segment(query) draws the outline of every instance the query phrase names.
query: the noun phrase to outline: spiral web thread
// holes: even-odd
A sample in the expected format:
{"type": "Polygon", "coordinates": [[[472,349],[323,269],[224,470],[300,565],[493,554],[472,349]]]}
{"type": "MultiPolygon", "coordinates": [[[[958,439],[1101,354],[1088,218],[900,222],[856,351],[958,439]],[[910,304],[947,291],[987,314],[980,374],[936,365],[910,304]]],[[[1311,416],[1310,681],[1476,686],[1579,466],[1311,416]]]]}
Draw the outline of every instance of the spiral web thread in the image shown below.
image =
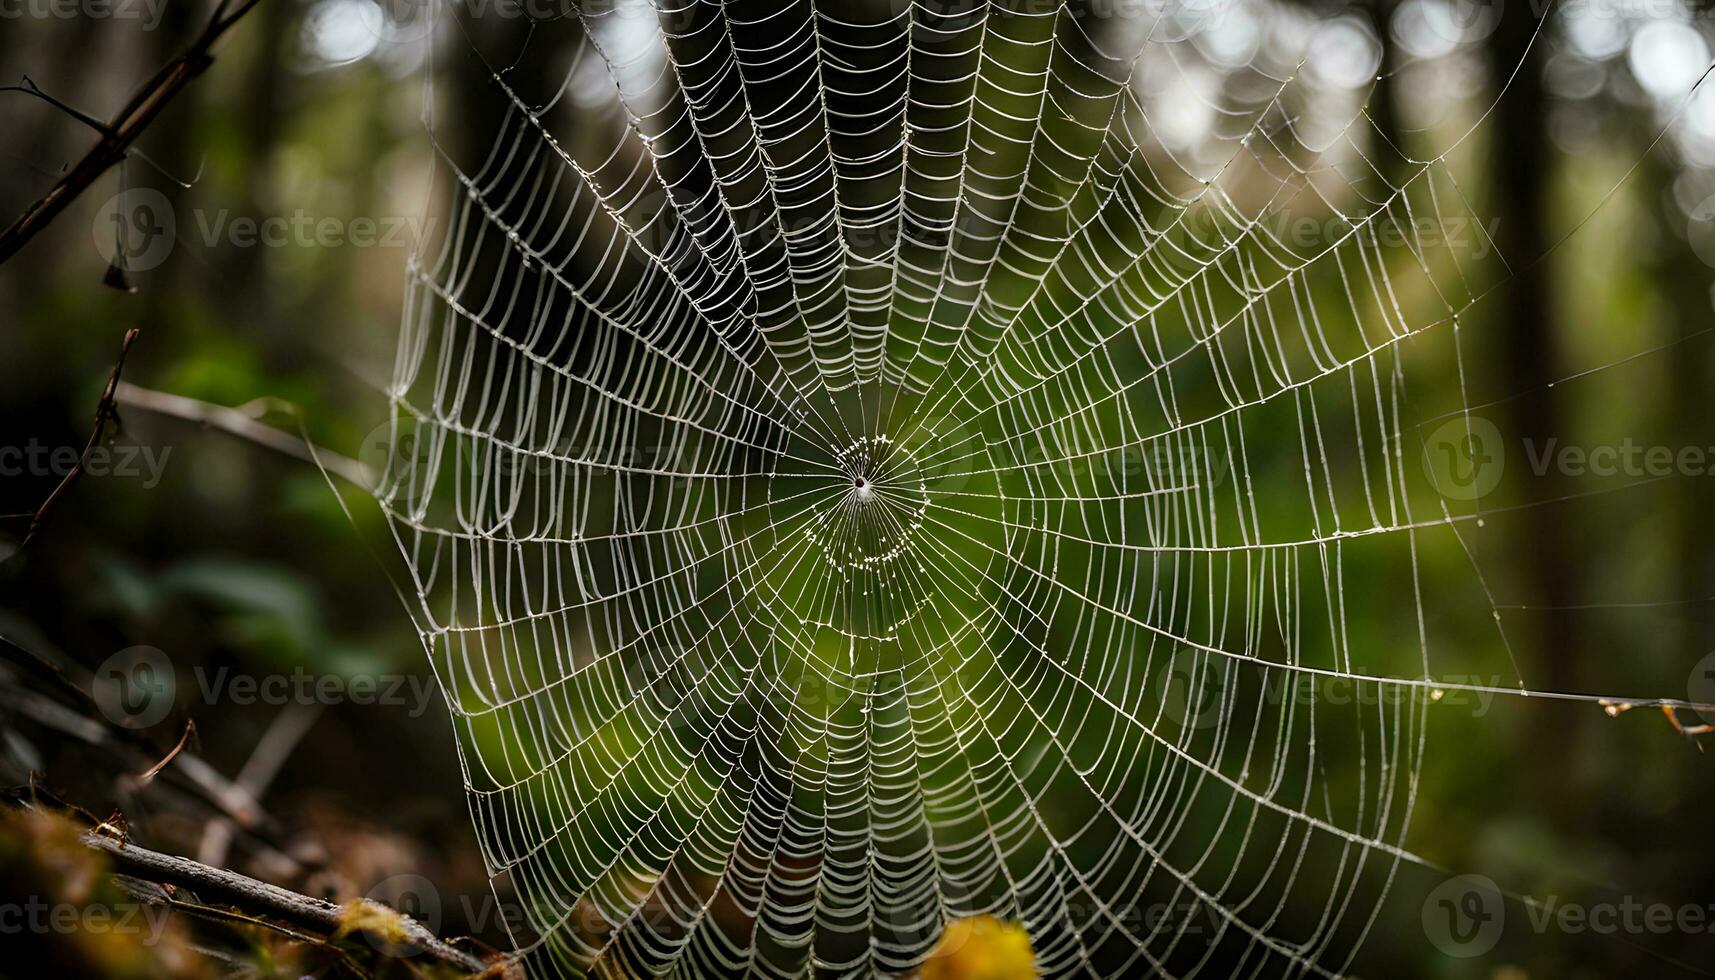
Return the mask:
{"type": "MultiPolygon", "coordinates": [[[[471,810],[492,878],[522,905],[517,947],[538,975],[908,974],[955,919],[986,914],[1023,923],[1047,975],[1339,974],[1352,960],[1402,859],[1431,706],[1448,690],[1521,690],[1510,668],[1461,684],[1437,674],[1424,594],[1473,572],[1420,554],[1432,538],[1462,554],[1481,508],[1448,503],[1427,478],[1407,368],[1459,415],[1458,317],[1508,274],[1499,257],[1456,246],[1455,222],[1483,234],[1445,160],[1406,161],[1379,139],[1359,92],[1325,93],[1267,46],[1243,65],[1219,67],[1190,37],[1211,12],[1147,5],[1104,20],[1061,6],[664,1],[537,24],[486,82],[492,108],[474,160],[432,124],[446,233],[413,261],[394,384],[394,450],[379,497],[412,570],[423,639],[452,710],[471,810]],[[1174,99],[1192,99],[1212,132],[1194,153],[1157,132],[1174,99]],[[1304,212],[1333,217],[1335,230],[1307,249],[1273,219],[1304,212]]],[[[1505,646],[1480,596],[1472,608],[1490,652],[1505,646]]]]}

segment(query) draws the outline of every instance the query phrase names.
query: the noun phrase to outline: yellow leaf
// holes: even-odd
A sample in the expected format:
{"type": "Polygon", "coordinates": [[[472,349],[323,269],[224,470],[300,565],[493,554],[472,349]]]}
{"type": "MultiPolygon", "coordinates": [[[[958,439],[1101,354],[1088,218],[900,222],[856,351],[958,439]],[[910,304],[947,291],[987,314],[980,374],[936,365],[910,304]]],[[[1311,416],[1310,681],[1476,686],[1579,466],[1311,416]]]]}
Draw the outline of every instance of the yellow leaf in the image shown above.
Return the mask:
{"type": "Polygon", "coordinates": [[[919,974],[923,980],[1033,980],[1038,976],[1028,933],[1020,923],[1004,922],[992,916],[982,915],[950,922],[919,974]]]}
{"type": "Polygon", "coordinates": [[[341,906],[336,937],[343,938],[355,932],[367,933],[385,943],[403,945],[409,942],[410,936],[406,928],[404,918],[397,912],[381,903],[365,899],[361,899],[341,906]]]}

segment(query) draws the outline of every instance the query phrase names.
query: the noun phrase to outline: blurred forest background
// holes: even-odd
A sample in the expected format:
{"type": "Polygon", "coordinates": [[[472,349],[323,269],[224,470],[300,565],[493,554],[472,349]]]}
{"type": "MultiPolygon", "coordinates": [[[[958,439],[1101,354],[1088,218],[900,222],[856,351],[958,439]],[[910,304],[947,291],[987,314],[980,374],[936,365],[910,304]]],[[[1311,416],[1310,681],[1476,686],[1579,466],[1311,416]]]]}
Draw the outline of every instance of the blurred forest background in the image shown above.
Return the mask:
{"type": "MultiPolygon", "coordinates": [[[[139,841],[334,899],[393,897],[402,875],[421,875],[439,891],[439,932],[504,945],[469,821],[444,705],[415,695],[429,679],[415,632],[390,583],[396,553],[374,504],[336,474],[349,514],[314,464],[194,418],[224,405],[294,438],[301,420],[315,444],[374,467],[408,258],[429,197],[424,74],[448,139],[481,83],[466,59],[424,53],[508,48],[529,26],[486,5],[424,45],[418,11],[360,0],[263,0],[217,45],[215,61],[146,131],[133,153],[0,270],[0,447],[82,447],[127,328],[142,328],[123,365],[132,401],[168,392],[165,412],[121,401],[115,447],[138,447],[138,473],[85,474],[25,546],[31,516],[61,480],[49,465],[0,477],[1,570],[0,783],[41,786],[100,817],[121,810],[139,841]],[[43,663],[79,678],[138,644],[166,651],[179,675],[411,678],[385,703],[253,703],[184,691],[173,713],[136,733],[122,734],[57,690],[43,663]],[[158,191],[169,204],[170,248],[125,270],[131,293],[110,284],[110,200],[122,191],[158,191]],[[258,783],[265,819],[235,829],[181,764],[146,782],[136,775],[178,743],[187,717],[197,724],[187,749],[227,779],[277,766],[258,783]]],[[[1208,28],[1186,31],[1195,58],[1212,77],[1270,45],[1301,52],[1330,99],[1367,104],[1374,127],[1410,155],[1430,155],[1479,122],[1452,162],[1461,190],[1508,257],[1549,254],[1476,306],[1464,331],[1467,396],[1509,432],[1581,442],[1715,447],[1715,91],[1687,98],[1711,62],[1715,19],[1704,5],[1620,0],[1555,4],[1541,40],[1530,4],[1376,0],[1373,6],[1269,0],[1208,0],[1208,28]]],[[[1504,697],[1433,723],[1409,846],[1452,869],[1480,871],[1516,891],[1575,902],[1715,903],[1715,759],[1651,711],[1611,717],[1590,705],[1504,697]]],[[[1479,556],[1486,586],[1508,618],[1519,668],[1533,688],[1710,700],[1715,639],[1714,478],[1664,480],[1621,493],[1591,476],[1535,482],[1522,492],[1539,503],[1508,524],[1514,543],[1479,556]]],[[[117,2],[110,16],[9,15],[0,28],[0,85],[32,84],[62,104],[103,119],[202,30],[209,4],[117,2]]],[[[1519,930],[1478,960],[1447,959],[1424,937],[1423,898],[1441,879],[1405,868],[1356,968],[1365,975],[1492,976],[1701,975],[1715,963],[1715,936],[1681,932],[1622,937],[1519,930]]],[[[35,93],[0,92],[0,223],[24,212],[92,142],[90,128],[35,93]]],[[[36,942],[116,976],[197,975],[160,948],[119,954],[84,936],[36,937],[36,942]]],[[[1165,128],[1193,155],[1209,121],[1163,90],[1165,128]]],[[[11,825],[0,862],[65,888],[14,845],[38,830],[11,825]]],[[[1137,16],[1103,4],[1088,11],[1090,25],[1137,16]]],[[[1505,655],[1490,647],[1472,658],[1499,675],[1505,655]]]]}

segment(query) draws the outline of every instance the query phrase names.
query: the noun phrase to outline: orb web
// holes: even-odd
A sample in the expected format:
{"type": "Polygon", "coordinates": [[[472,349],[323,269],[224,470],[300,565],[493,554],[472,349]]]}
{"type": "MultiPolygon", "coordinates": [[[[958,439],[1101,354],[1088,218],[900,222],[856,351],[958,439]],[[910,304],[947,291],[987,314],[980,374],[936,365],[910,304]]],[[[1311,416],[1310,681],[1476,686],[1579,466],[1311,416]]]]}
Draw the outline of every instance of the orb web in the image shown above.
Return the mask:
{"type": "MultiPolygon", "coordinates": [[[[1336,84],[1362,54],[1305,50],[1317,22],[1279,5],[1144,3],[1103,19],[1061,4],[661,1],[521,25],[499,58],[460,35],[434,57],[476,63],[481,98],[462,106],[476,139],[452,137],[443,84],[428,91],[442,233],[412,261],[393,386],[394,452],[378,495],[409,565],[422,639],[451,706],[471,813],[494,884],[518,900],[518,951],[542,975],[893,975],[917,969],[952,920],[985,914],[1022,922],[1046,975],[1340,974],[1363,941],[1405,849],[1430,705],[1446,689],[1517,688],[1438,676],[1425,595],[1469,570],[1419,560],[1422,538],[1466,533],[1478,513],[1450,505],[1425,467],[1409,379],[1455,371],[1461,315],[1507,271],[1448,232],[1480,227],[1442,156],[1413,161],[1386,144],[1363,109],[1374,71],[1355,89],[1336,84]],[[1299,38],[1234,56],[1223,15],[1299,38]],[[1317,215],[1310,241],[1288,219],[1317,215]]],[[[1491,628],[1487,604],[1444,610],[1491,628]]]]}

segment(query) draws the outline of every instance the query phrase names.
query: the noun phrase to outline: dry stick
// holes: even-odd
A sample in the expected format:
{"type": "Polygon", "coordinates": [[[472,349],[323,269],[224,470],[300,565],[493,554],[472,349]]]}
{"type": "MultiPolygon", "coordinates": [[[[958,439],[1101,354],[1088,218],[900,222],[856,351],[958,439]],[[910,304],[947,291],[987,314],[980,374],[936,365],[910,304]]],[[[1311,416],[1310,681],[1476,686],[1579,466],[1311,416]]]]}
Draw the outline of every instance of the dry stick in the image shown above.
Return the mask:
{"type": "MultiPolygon", "coordinates": [[[[254,748],[250,757],[234,781],[235,785],[259,802],[287,759],[321,714],[323,706],[293,701],[285,706],[274,718],[254,748]]],[[[204,863],[217,866],[225,864],[228,848],[239,827],[230,819],[216,815],[208,821],[196,856],[204,863]]]]}
{"type": "MultiPolygon", "coordinates": [[[[120,873],[157,883],[191,889],[203,900],[212,899],[233,907],[326,935],[337,936],[347,925],[346,907],[289,890],[247,876],[174,855],[153,851],[92,829],[80,835],[84,845],[109,855],[120,873]]],[[[454,948],[412,918],[387,908],[388,915],[395,918],[405,946],[469,973],[482,973],[491,966],[473,954],[454,948]]]]}
{"type": "Polygon", "coordinates": [[[116,399],[119,404],[202,424],[321,467],[364,489],[374,488],[377,478],[372,469],[363,463],[321,447],[310,447],[302,438],[258,420],[271,409],[296,414],[296,407],[268,398],[259,398],[238,407],[223,406],[179,395],[141,387],[121,381],[116,389],[116,399]]]}
{"type": "Polygon", "coordinates": [[[138,776],[139,782],[146,783],[154,778],[178,757],[184,750],[192,737],[196,732],[195,720],[187,719],[183,732],[179,740],[166,756],[154,764],[146,771],[138,776]]]}
{"type": "MultiPolygon", "coordinates": [[[[186,51],[162,67],[109,122],[100,126],[101,138],[49,192],[23,213],[12,225],[0,233],[0,264],[6,261],[69,206],[73,200],[113,166],[125,158],[130,147],[173,98],[212,63],[211,45],[261,0],[245,0],[234,12],[226,13],[231,0],[223,0],[206,27],[186,51]]],[[[90,121],[79,112],[79,119],[90,121]]]]}
{"type": "MultiPolygon", "coordinates": [[[[140,732],[105,723],[19,685],[0,686],[0,704],[23,713],[46,726],[127,759],[130,765],[146,765],[156,757],[146,754],[158,751],[140,732]]],[[[271,838],[275,823],[250,794],[199,757],[187,751],[180,754],[168,775],[181,778],[197,797],[231,819],[270,847],[280,847],[271,838]]],[[[83,708],[100,710],[91,693],[58,664],[0,634],[0,654],[23,664],[46,672],[83,708]]]]}
{"type": "MultiPolygon", "coordinates": [[[[324,937],[304,932],[285,925],[228,908],[189,901],[179,896],[176,889],[123,874],[114,874],[114,881],[120,888],[137,901],[165,906],[197,918],[229,924],[240,924],[268,930],[297,942],[325,950],[336,957],[349,974],[361,980],[365,980],[370,975],[354,962],[348,952],[331,943],[324,937]]],[[[198,952],[236,966],[242,966],[230,956],[211,949],[198,948],[198,952]]]]}
{"type": "Polygon", "coordinates": [[[115,398],[126,357],[140,329],[134,327],[127,330],[117,359],[98,404],[92,433],[77,462],[34,513],[22,545],[27,546],[44,524],[55,507],[81,476],[95,448],[100,445],[108,422],[118,420],[115,398]]]}

